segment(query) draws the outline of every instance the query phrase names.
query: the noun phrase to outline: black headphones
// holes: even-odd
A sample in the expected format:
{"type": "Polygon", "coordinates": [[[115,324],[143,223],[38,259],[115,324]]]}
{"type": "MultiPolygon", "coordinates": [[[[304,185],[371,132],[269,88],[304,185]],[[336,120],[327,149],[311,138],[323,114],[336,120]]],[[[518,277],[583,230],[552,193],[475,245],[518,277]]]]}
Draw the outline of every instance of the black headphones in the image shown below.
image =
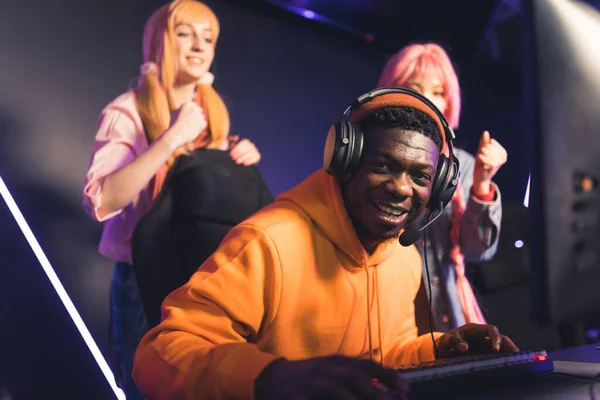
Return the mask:
{"type": "Polygon", "coordinates": [[[444,131],[444,139],[449,149],[449,158],[440,153],[435,177],[433,181],[431,195],[428,206],[430,210],[439,209],[441,203],[443,209],[450,201],[457,187],[459,179],[459,162],[454,153],[453,142],[455,135],[444,116],[433,103],[419,93],[407,88],[397,87],[383,87],[371,91],[357,98],[344,112],[337,123],[330,127],[326,141],[324,152],[323,166],[327,173],[341,179],[357,168],[362,154],[364,142],[364,134],[359,124],[350,122],[349,117],[353,112],[364,104],[379,96],[390,94],[405,94],[416,98],[426,105],[440,118],[444,131]]]}

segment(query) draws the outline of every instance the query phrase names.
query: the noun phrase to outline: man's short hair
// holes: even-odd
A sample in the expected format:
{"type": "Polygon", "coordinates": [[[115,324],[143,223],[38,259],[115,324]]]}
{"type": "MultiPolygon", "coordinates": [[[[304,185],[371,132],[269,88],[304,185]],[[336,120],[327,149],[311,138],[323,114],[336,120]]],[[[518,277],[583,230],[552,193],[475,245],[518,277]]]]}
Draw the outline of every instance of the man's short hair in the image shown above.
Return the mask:
{"type": "Polygon", "coordinates": [[[361,121],[359,123],[365,134],[368,134],[369,128],[375,126],[390,128],[399,128],[405,130],[418,132],[431,139],[436,145],[439,151],[442,146],[442,136],[438,125],[433,118],[423,111],[407,106],[398,106],[394,107],[385,107],[376,110],[361,121]]]}

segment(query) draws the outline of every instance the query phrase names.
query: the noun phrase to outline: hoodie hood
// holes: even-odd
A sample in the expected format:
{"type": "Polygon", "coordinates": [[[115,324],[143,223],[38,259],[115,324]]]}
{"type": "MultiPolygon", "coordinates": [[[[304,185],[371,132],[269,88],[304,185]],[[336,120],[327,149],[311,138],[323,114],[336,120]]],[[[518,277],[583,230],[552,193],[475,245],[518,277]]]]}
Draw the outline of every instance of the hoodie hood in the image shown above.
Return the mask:
{"type": "Polygon", "coordinates": [[[276,202],[287,201],[296,205],[310,218],[318,229],[342,252],[359,268],[377,265],[388,259],[399,245],[397,238],[386,241],[377,246],[373,254],[368,254],[362,245],[351,222],[342,197],[341,188],[334,177],[327,174],[324,170],[320,169],[291,190],[283,193],[276,198],[276,202]]]}

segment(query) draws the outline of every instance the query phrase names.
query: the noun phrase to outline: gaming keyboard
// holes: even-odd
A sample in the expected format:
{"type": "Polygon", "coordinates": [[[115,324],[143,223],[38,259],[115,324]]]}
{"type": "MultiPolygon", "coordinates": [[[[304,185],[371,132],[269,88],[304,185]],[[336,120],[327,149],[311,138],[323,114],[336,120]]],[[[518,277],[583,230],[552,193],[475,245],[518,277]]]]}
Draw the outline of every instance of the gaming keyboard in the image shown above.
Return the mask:
{"type": "Polygon", "coordinates": [[[524,380],[539,376],[549,375],[553,370],[553,362],[548,357],[544,350],[540,352],[524,351],[512,353],[502,353],[468,356],[442,359],[415,365],[408,365],[395,369],[401,378],[405,379],[410,385],[410,398],[462,388],[484,385],[505,384],[509,381],[524,380]]]}

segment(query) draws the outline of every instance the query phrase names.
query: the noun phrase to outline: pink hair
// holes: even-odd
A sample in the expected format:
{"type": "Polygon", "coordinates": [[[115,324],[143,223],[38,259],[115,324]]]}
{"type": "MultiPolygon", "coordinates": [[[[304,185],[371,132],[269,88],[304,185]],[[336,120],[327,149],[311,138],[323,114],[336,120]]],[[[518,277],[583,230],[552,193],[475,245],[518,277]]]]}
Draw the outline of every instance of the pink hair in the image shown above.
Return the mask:
{"type": "Polygon", "coordinates": [[[450,236],[451,242],[450,257],[453,262],[456,275],[456,283],[457,293],[466,322],[469,323],[486,324],[486,321],[480,308],[471,286],[465,274],[465,269],[464,256],[460,248],[460,228],[462,219],[465,209],[465,202],[462,195],[462,186],[460,182],[452,199],[451,224],[450,236]]]}
{"type": "Polygon", "coordinates": [[[378,87],[387,86],[398,86],[405,87],[410,78],[416,76],[423,76],[433,72],[438,75],[442,81],[444,88],[447,105],[444,115],[453,129],[458,127],[461,106],[460,89],[456,73],[448,56],[444,49],[440,46],[434,43],[426,43],[424,44],[414,44],[407,46],[392,56],[385,66],[378,83],[378,87]]]}

